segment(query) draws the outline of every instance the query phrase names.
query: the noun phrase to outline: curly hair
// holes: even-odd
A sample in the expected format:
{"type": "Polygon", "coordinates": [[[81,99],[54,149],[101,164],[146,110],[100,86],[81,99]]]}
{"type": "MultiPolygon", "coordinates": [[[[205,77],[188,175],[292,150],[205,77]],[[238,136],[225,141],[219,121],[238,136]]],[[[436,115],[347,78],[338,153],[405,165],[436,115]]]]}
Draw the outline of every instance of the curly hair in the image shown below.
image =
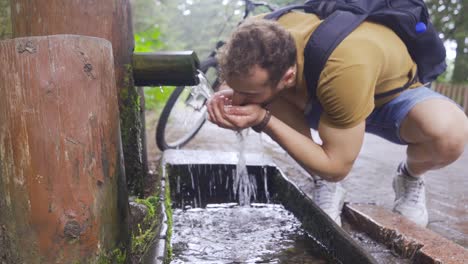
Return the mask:
{"type": "Polygon", "coordinates": [[[253,66],[257,65],[266,70],[268,73],[271,85],[276,86],[288,68],[296,64],[296,58],[297,54],[295,42],[291,34],[284,29],[276,22],[263,19],[248,19],[235,30],[226,44],[220,50],[217,56],[221,78],[225,80],[235,77],[247,76],[250,70],[253,66]]]}

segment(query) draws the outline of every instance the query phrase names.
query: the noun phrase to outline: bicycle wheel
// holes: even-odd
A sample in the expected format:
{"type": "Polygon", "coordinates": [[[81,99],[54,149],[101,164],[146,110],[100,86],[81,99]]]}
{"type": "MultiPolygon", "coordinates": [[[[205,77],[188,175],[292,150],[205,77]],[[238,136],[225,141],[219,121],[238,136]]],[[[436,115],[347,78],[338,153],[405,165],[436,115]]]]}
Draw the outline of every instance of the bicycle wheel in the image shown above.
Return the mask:
{"type": "Polygon", "coordinates": [[[160,150],[180,148],[189,142],[197,133],[203,125],[206,120],[206,101],[213,92],[212,85],[218,85],[217,72],[217,63],[216,58],[212,57],[201,63],[199,76],[200,80],[200,84],[196,86],[180,86],[176,88],[169,98],[164,107],[158,122],[155,136],[157,145],[160,150]],[[208,73],[210,79],[215,80],[210,82],[204,74],[208,73]]]}

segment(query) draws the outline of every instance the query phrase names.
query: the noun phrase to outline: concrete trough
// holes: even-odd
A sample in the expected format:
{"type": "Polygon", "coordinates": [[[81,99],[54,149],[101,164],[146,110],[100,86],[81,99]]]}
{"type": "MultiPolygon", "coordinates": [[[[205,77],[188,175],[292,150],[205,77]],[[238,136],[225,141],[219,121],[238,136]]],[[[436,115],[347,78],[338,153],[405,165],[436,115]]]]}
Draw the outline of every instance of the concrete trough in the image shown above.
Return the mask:
{"type": "MultiPolygon", "coordinates": [[[[379,263],[363,248],[356,243],[351,236],[342,229],[316,206],[313,201],[285,176],[282,172],[268,157],[254,154],[246,154],[245,158],[248,172],[255,175],[258,186],[265,186],[270,198],[270,202],[281,204],[301,222],[304,230],[316,241],[316,246],[326,258],[332,260],[336,263],[379,263]]],[[[209,203],[222,203],[235,202],[235,196],[227,192],[208,192],[207,187],[207,177],[216,178],[211,184],[218,184],[222,187],[233,183],[227,178],[216,174],[227,175],[236,169],[238,161],[238,153],[226,152],[175,150],[164,151],[162,162],[162,186],[171,186],[171,198],[177,207],[192,206],[204,206],[209,203]],[[172,190],[183,188],[179,193],[172,190]],[[183,184],[190,181],[195,184],[183,184]]],[[[159,235],[146,255],[144,263],[164,263],[167,256],[167,220],[161,224],[159,235]]],[[[265,192],[258,191],[256,202],[267,202],[265,192]]],[[[162,212],[164,216],[160,219],[167,219],[164,208],[163,194],[161,196],[162,212]]]]}
{"type": "MultiPolygon", "coordinates": [[[[468,263],[468,251],[462,247],[425,228],[421,228],[403,217],[391,212],[387,209],[371,204],[345,204],[343,211],[343,230],[339,227],[315,205],[313,201],[292,182],[283,173],[268,156],[256,154],[246,153],[245,157],[249,174],[254,174],[259,187],[265,185],[271,200],[267,201],[265,193],[262,189],[258,187],[257,202],[271,202],[281,204],[299,219],[307,233],[315,239],[317,247],[326,255],[336,263],[396,263],[400,264],[413,263],[468,263]]],[[[212,183],[207,182],[207,178],[213,178],[213,174],[217,175],[219,186],[225,186],[233,183],[231,178],[220,175],[231,175],[239,160],[238,153],[188,150],[169,150],[164,152],[161,167],[162,182],[161,209],[161,223],[158,229],[158,236],[147,252],[144,263],[167,263],[167,246],[170,241],[165,240],[169,231],[167,223],[168,218],[165,213],[164,196],[166,184],[172,188],[186,188],[181,192],[170,192],[174,207],[195,206],[204,206],[211,203],[222,203],[237,202],[234,195],[229,191],[233,188],[224,188],[225,191],[211,192],[206,188],[212,183]],[[193,182],[197,188],[193,189],[189,185],[184,183],[193,182]]],[[[219,187],[214,189],[224,189],[219,187]]]]}

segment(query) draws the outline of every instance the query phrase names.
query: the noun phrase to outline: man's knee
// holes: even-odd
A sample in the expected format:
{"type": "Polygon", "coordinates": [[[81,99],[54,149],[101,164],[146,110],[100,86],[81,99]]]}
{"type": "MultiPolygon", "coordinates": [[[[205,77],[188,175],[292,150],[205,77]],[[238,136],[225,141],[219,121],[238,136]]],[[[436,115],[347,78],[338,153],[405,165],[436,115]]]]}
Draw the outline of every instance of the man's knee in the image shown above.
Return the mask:
{"type": "Polygon", "coordinates": [[[436,150],[438,153],[440,162],[444,165],[452,163],[460,157],[464,151],[465,141],[462,137],[456,136],[449,136],[444,139],[441,139],[437,149],[436,150]]]}
{"type": "Polygon", "coordinates": [[[465,130],[464,128],[465,134],[465,144],[468,143],[468,119],[466,119],[465,124],[465,130]]]}
{"type": "Polygon", "coordinates": [[[463,153],[465,149],[465,146],[468,140],[468,122],[465,116],[464,118],[449,118],[448,124],[441,129],[437,129],[436,133],[432,135],[434,144],[435,155],[438,155],[437,159],[442,165],[446,165],[451,163],[458,159],[463,153]]]}

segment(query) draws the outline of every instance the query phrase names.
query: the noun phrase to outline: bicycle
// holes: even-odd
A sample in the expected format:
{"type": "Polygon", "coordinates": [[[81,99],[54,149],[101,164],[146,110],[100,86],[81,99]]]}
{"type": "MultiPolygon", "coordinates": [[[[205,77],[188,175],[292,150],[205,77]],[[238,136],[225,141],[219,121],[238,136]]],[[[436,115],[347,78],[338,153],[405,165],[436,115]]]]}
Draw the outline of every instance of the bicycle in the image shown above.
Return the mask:
{"type": "MultiPolygon", "coordinates": [[[[218,73],[216,56],[218,49],[224,45],[224,42],[219,41],[214,49],[205,60],[200,63],[199,74],[200,85],[194,86],[177,86],[168,99],[163,109],[158,122],[155,137],[158,148],[163,151],[167,149],[176,149],[184,146],[195,136],[205,123],[207,110],[206,103],[210,96],[219,89],[220,83],[218,77],[218,73]],[[170,126],[175,126],[175,130],[170,126]]],[[[243,18],[239,24],[247,18],[257,7],[264,7],[270,11],[275,10],[272,6],[265,2],[256,2],[249,0],[244,0],[245,5],[243,18]]]]}

